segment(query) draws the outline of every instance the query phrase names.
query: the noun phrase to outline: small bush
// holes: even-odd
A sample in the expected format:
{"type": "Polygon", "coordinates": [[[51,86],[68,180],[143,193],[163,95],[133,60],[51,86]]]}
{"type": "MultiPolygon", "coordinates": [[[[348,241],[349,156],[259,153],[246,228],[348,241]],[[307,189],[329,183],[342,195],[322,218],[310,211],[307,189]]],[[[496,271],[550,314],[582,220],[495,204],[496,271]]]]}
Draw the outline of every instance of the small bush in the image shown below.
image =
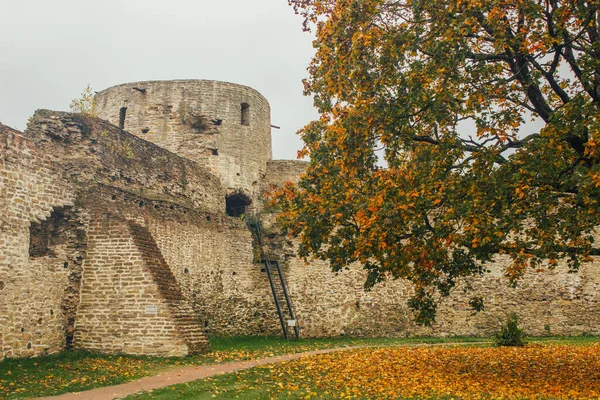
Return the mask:
{"type": "Polygon", "coordinates": [[[93,117],[97,116],[96,104],[94,92],[89,84],[83,91],[80,98],[72,100],[70,106],[72,112],[81,114],[93,117]]]}
{"type": "Polygon", "coordinates": [[[504,325],[502,326],[500,331],[495,335],[495,342],[496,346],[524,346],[527,342],[527,337],[524,333],[523,329],[518,327],[518,316],[514,312],[509,314],[508,318],[504,325]]]}

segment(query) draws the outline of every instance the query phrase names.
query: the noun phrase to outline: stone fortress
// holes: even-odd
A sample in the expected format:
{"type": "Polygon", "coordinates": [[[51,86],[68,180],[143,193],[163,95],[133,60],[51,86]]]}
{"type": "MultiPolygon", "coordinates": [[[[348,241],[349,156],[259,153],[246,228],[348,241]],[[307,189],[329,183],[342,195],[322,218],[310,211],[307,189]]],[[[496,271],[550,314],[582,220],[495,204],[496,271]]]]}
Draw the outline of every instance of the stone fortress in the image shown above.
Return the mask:
{"type": "Polygon", "coordinates": [[[210,335],[281,335],[281,331],[264,266],[256,255],[256,241],[244,218],[249,212],[262,214],[269,253],[280,260],[302,337],[354,336],[488,335],[497,329],[507,312],[516,311],[529,335],[600,333],[600,259],[584,266],[578,274],[570,274],[563,268],[526,276],[516,289],[510,288],[500,269],[506,260],[499,258],[486,276],[463,282],[440,306],[436,323],[430,328],[416,326],[406,305],[411,288],[403,281],[384,282],[370,292],[363,291],[364,274],[359,265],[335,275],[324,261],[306,263],[295,255],[295,244],[283,237],[274,223],[274,215],[263,208],[263,192],[286,181],[296,181],[307,164],[301,161],[272,160],[270,108],[266,99],[254,89],[235,84],[200,80],[125,83],[96,94],[98,119],[78,114],[38,110],[23,133],[0,124],[0,357],[25,357],[57,352],[69,348],[115,353],[179,356],[208,350],[210,335]],[[473,315],[467,299],[478,292],[486,295],[486,310],[473,315]],[[462,289],[468,286],[475,292],[466,294],[462,289]]]}

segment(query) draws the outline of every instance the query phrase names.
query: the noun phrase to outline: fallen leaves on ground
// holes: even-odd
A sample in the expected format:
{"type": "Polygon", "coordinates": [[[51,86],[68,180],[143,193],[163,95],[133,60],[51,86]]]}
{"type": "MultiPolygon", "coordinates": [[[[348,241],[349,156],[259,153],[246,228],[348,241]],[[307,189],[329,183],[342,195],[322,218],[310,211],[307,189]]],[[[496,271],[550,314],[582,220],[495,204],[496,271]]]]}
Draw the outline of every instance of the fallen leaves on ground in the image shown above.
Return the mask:
{"type": "Polygon", "coordinates": [[[301,391],[310,397],[319,394],[336,398],[420,398],[511,399],[518,398],[537,399],[541,398],[568,399],[599,398],[600,394],[600,344],[585,346],[530,346],[523,348],[483,348],[433,347],[364,349],[314,356],[271,366],[270,378],[281,393],[301,391]]]}
{"type": "MultiPolygon", "coordinates": [[[[191,359],[186,363],[191,364],[206,364],[203,359],[207,359],[212,363],[221,363],[245,360],[251,360],[264,358],[291,353],[300,353],[327,348],[332,346],[325,343],[322,345],[317,344],[295,345],[287,347],[275,346],[268,346],[262,349],[242,350],[234,350],[212,351],[205,356],[201,356],[196,359],[191,359]]],[[[340,347],[346,346],[344,343],[340,347]]]]}

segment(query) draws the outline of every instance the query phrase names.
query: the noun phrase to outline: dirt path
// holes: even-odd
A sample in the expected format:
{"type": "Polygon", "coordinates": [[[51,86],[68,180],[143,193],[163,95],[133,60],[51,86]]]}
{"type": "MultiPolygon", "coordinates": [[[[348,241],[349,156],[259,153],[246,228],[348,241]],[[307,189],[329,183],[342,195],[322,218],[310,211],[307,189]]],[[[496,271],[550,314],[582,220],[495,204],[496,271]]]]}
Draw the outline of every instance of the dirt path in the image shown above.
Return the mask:
{"type": "Polygon", "coordinates": [[[297,359],[301,357],[355,349],[360,348],[365,346],[354,346],[328,349],[270,357],[256,360],[234,362],[212,365],[187,366],[166,370],[156,375],[146,377],[126,383],[114,386],[102,387],[82,392],[62,394],[57,396],[38,398],[38,400],[46,399],[50,400],[105,400],[114,399],[137,393],[141,391],[146,391],[176,384],[185,383],[221,374],[229,373],[250,368],[284,361],[297,359]]]}

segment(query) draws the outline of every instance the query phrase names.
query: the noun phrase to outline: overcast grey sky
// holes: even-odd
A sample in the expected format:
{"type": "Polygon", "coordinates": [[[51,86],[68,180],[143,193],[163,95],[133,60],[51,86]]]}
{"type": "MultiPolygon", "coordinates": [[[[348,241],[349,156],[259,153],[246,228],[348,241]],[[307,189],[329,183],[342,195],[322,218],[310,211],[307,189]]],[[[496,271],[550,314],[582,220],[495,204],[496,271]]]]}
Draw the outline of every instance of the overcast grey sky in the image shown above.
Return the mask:
{"type": "Polygon", "coordinates": [[[302,143],[295,132],[317,116],[310,99],[302,96],[302,78],[307,76],[306,68],[314,52],[311,44],[312,36],[301,29],[301,20],[283,0],[0,0],[0,122],[21,130],[25,128],[27,118],[37,109],[68,110],[71,99],[79,97],[88,82],[96,92],[117,84],[142,80],[207,79],[227,81],[251,86],[263,94],[271,104],[273,125],[282,126],[282,130],[273,130],[274,158],[294,159],[302,143]]]}

